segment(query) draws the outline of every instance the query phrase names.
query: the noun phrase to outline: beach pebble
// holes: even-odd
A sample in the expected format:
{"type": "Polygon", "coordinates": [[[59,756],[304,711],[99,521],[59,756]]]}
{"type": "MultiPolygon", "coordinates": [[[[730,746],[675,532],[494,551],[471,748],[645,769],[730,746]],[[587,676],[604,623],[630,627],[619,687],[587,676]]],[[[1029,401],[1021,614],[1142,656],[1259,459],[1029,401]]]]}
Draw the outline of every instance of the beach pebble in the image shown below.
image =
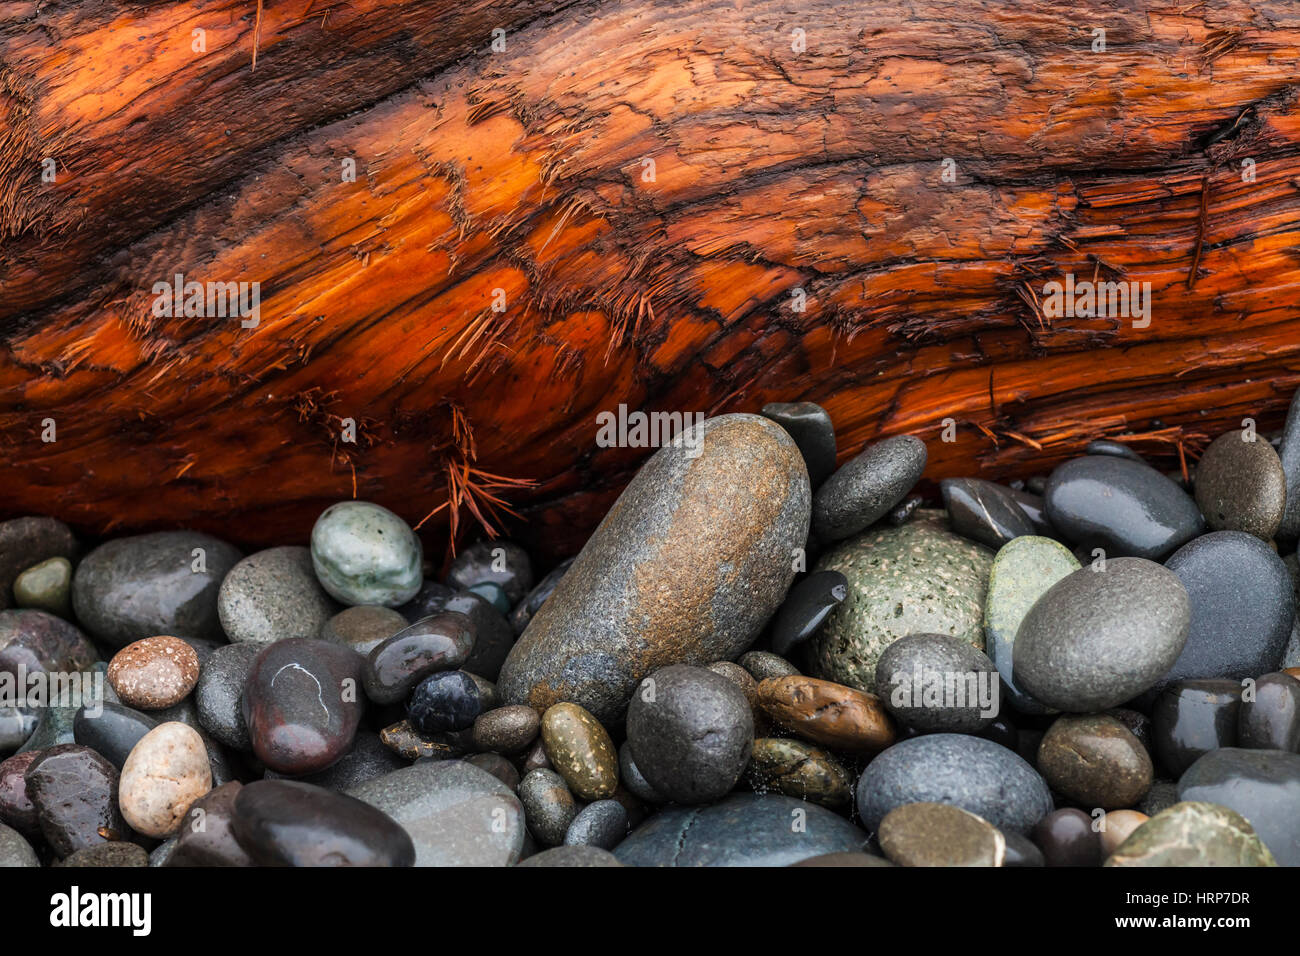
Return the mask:
{"type": "Polygon", "coordinates": [[[1195,481],[1195,499],[1209,527],[1216,531],[1229,530],[1247,533],[1268,542],[1281,526],[1286,504],[1287,484],[1282,463],[1272,445],[1253,431],[1234,430],[1218,437],[1207,447],[1196,466],[1195,481]]]}
{"type": "Polygon", "coordinates": [[[197,683],[200,667],[197,655],[191,646],[175,637],[157,636],[134,642],[118,651],[109,663],[107,678],[122,702],[127,706],[146,711],[159,710],[172,706],[187,696],[197,683]]]}
{"type": "Polygon", "coordinates": [[[591,714],[576,704],[562,703],[548,708],[541,718],[540,731],[542,742],[551,765],[576,796],[584,800],[602,800],[613,795],[618,783],[618,756],[608,732],[591,714]]]}
{"type": "Polygon", "coordinates": [[[126,822],[139,833],[156,838],[165,838],[175,834],[191,804],[212,788],[211,768],[204,742],[196,730],[180,722],[166,722],[149,731],[131,751],[122,768],[119,789],[119,805],[126,822]]]}
{"type": "Polygon", "coordinates": [[[227,573],[219,588],[217,608],[223,630],[232,643],[244,642],[263,644],[289,638],[317,638],[322,628],[339,608],[317,581],[309,549],[299,546],[285,546],[260,551],[242,559],[227,573]]]}
{"type": "Polygon", "coordinates": [[[344,605],[377,605],[396,607],[411,599],[421,587],[423,553],[420,541],[405,520],[380,505],[362,501],[343,501],[329,507],[318,518],[311,532],[311,557],[316,576],[326,592],[344,605]]]}
{"type": "Polygon", "coordinates": [[[838,469],[820,485],[812,501],[813,531],[822,542],[836,542],[857,534],[884,516],[904,498],[920,478],[927,461],[926,445],[921,440],[909,435],[888,438],[869,446],[838,469]]]}

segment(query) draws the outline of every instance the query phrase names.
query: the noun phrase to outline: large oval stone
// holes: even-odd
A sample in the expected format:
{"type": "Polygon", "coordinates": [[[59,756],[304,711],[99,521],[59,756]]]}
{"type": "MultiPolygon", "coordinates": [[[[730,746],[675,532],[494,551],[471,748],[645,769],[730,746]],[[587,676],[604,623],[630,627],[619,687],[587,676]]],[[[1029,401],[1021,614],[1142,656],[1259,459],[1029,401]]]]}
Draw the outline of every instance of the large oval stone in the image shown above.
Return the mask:
{"type": "Polygon", "coordinates": [[[1044,493],[1047,517],[1066,539],[1088,550],[1099,547],[1110,557],[1135,556],[1158,561],[1206,529],[1204,520],[1195,502],[1181,487],[1144,462],[1105,455],[1092,455],[1065,462],[1053,471],[1044,493]]]}
{"type": "Polygon", "coordinates": [[[1218,804],[1240,813],[1250,824],[1281,866],[1300,866],[1300,758],[1300,754],[1271,750],[1250,750],[1228,747],[1206,753],[1183,774],[1178,783],[1179,800],[1218,804]]]}
{"type": "Polygon", "coordinates": [[[848,581],[848,598],[829,614],[820,631],[807,642],[810,674],[870,692],[875,689],[875,669],[881,654],[893,642],[912,633],[942,633],[959,638],[981,651],[984,647],[982,620],[986,589],[993,552],[949,531],[940,512],[922,511],[904,526],[873,528],[833,549],[821,557],[815,570],[838,570],[848,581]]]}
{"type": "Polygon", "coordinates": [[[951,804],[981,817],[1000,828],[1025,833],[1053,808],[1048,784],[1025,760],[1007,748],[986,739],[958,734],[942,733],[911,738],[894,745],[874,759],[859,778],[856,797],[858,808],[865,825],[874,831],[892,809],[909,803],[928,802],[951,804]]]}
{"type": "Polygon", "coordinates": [[[868,836],[850,822],[823,807],[778,794],[737,794],[705,807],[672,807],[655,814],[614,849],[614,855],[623,865],[669,867],[694,866],[785,866],[823,854],[861,851],[868,836]]]}
{"type": "Polygon", "coordinates": [[[1238,531],[1218,531],[1200,537],[1181,548],[1167,560],[1166,567],[1181,579],[1190,600],[1191,619],[1186,644],[1160,685],[1183,679],[1258,677],[1279,667],[1295,620],[1295,593],[1285,564],[1269,546],[1252,535],[1238,531]]]}
{"type": "Polygon", "coordinates": [[[345,866],[411,866],[416,858],[413,843],[401,826],[380,810],[352,796],[297,781],[265,780],[250,783],[239,791],[233,802],[232,830],[241,847],[259,864],[301,867],[345,866]]]}
{"type": "Polygon", "coordinates": [[[362,783],[347,792],[384,812],[404,828],[415,845],[415,866],[508,866],[518,861],[525,841],[524,810],[517,796],[504,783],[486,771],[459,760],[439,761],[421,760],[412,765],[362,783]]]}
{"type": "Polygon", "coordinates": [[[161,634],[170,634],[221,641],[224,637],[218,618],[217,601],[221,581],[242,556],[236,548],[212,536],[192,531],[171,531],[114,539],[96,548],[79,563],[73,581],[73,604],[80,622],[95,636],[119,648],[137,640],[161,634]]]}
{"type": "Polygon", "coordinates": [[[315,574],[309,549],[299,546],[285,546],[260,551],[239,561],[222,581],[218,597],[218,611],[221,624],[231,642],[269,643],[288,638],[316,638],[325,624],[339,609],[320,585],[315,574]]]}
{"type": "Polygon", "coordinates": [[[1013,646],[1013,671],[1016,683],[1044,705],[1072,712],[1094,712],[1122,704],[1153,686],[1174,662],[1186,642],[1191,610],[1187,592],[1178,578],[1166,568],[1142,558],[1119,558],[1106,561],[1104,571],[1091,566],[1076,571],[1057,582],[1037,601],[1023,620],[1013,646]]]}
{"type": "Polygon", "coordinates": [[[806,543],[811,495],[804,461],[795,443],[779,425],[758,416],[738,414],[714,417],[658,451],[630,483],[506,658],[498,684],[505,702],[545,709],[560,701],[576,702],[605,723],[621,721],[636,682],[657,668],[675,663],[703,664],[734,657],[753,641],[782,600],[794,576],[794,551],[806,543]]]}
{"type": "Polygon", "coordinates": [[[350,749],[362,713],[361,658],[351,650],[332,643],[294,638],[267,645],[259,654],[248,677],[242,701],[242,711],[255,754],[268,768],[290,775],[308,774],[329,766],[350,749]]]}

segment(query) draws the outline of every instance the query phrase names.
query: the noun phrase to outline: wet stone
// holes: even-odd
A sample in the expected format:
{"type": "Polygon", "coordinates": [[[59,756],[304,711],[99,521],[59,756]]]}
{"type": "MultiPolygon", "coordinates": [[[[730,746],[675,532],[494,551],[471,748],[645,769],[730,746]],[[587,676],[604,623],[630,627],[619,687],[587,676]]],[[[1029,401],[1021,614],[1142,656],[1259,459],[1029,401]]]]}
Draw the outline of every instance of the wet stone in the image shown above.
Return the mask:
{"type": "Polygon", "coordinates": [[[648,803],[655,804],[667,802],[667,798],[658,792],[645,778],[637,766],[628,743],[624,742],[619,749],[619,774],[621,783],[636,797],[648,803]]]}
{"type": "Polygon", "coordinates": [[[654,790],[677,803],[701,803],[719,799],[731,790],[748,764],[753,737],[753,712],[742,691],[733,682],[704,668],[675,665],[657,670],[646,678],[633,696],[627,715],[627,739],[637,766],[654,790]]]}
{"type": "Polygon", "coordinates": [[[926,465],[927,455],[924,442],[910,435],[889,438],[869,446],[834,472],[817,490],[812,506],[813,530],[822,542],[839,541],[857,534],[884,516],[904,498],[920,478],[926,465]]]}
{"type": "Polygon", "coordinates": [[[316,576],[326,592],[345,605],[378,605],[396,607],[411,599],[421,587],[423,553],[420,541],[407,523],[393,512],[374,503],[359,501],[344,501],[328,507],[316,521],[311,533],[311,557],[316,576]]]}
{"type": "Polygon", "coordinates": [[[12,585],[22,572],[52,558],[61,557],[69,560],[75,556],[77,545],[71,530],[62,522],[49,517],[32,516],[0,521],[0,610],[10,607],[13,594],[12,585]]]}
{"type": "Polygon", "coordinates": [[[896,740],[894,723],[882,703],[875,695],[828,681],[794,675],[765,680],[759,684],[757,692],[758,703],[763,712],[777,724],[805,739],[837,751],[875,753],[889,746],[896,740]]]}
{"type": "Polygon", "coordinates": [[[563,842],[566,846],[593,846],[608,850],[613,848],[624,839],[628,831],[628,812],[621,802],[611,799],[593,801],[580,810],[568,827],[563,842]]]}
{"type": "Polygon", "coordinates": [[[1136,829],[1150,819],[1149,815],[1133,810],[1116,810],[1106,814],[1104,827],[1099,834],[1101,842],[1103,858],[1108,859],[1136,829]]]}
{"type": "Polygon", "coordinates": [[[1269,546],[1252,536],[1239,531],[1220,531],[1201,536],[1170,557],[1165,566],[1181,580],[1190,600],[1190,628],[1184,648],[1163,679],[1162,683],[1190,678],[1243,678],[1256,676],[1278,669],[1295,620],[1295,593],[1285,565],[1269,546]]]}
{"type": "Polygon", "coordinates": [[[263,644],[289,638],[316,639],[324,626],[339,609],[317,580],[309,549],[299,546],[275,547],[255,553],[238,562],[223,579],[218,596],[218,612],[223,630],[232,643],[245,642],[263,644]]]}
{"type": "Polygon", "coordinates": [[[446,577],[447,584],[456,589],[469,590],[480,584],[491,583],[500,588],[507,600],[507,610],[525,597],[533,586],[533,570],[528,554],[518,545],[507,541],[489,540],[475,543],[460,551],[452,561],[446,577]]]}
{"type": "Polygon", "coordinates": [[[1031,838],[1043,855],[1046,867],[1095,867],[1102,863],[1102,847],[1098,833],[1094,830],[1092,817],[1077,808],[1064,808],[1050,812],[1040,819],[1031,832],[1031,838]]]}
{"type": "Polygon", "coordinates": [[[939,484],[952,529],[956,533],[997,550],[1017,537],[1034,534],[1036,529],[1009,489],[987,481],[971,478],[943,479],[939,484]]]}
{"type": "Polygon", "coordinates": [[[1066,715],[1058,718],[1048,730],[1041,743],[1036,764],[1038,770],[1054,790],[1087,808],[1118,809],[1134,806],[1146,795],[1155,776],[1150,756],[1137,738],[1116,718],[1104,715],[1066,715]]]}
{"type": "Polygon", "coordinates": [[[421,761],[354,788],[349,792],[385,812],[404,828],[415,844],[416,866],[508,866],[519,860],[525,833],[523,806],[510,788],[488,772],[461,761],[421,761]]]}
{"type": "Polygon", "coordinates": [[[1018,755],[986,739],[947,733],[915,737],[893,745],[868,764],[857,785],[857,805],[865,826],[874,831],[889,811],[910,802],[947,802],[980,816],[998,828],[1026,832],[1053,807],[1050,792],[1042,777],[1018,755]]]}
{"type": "Polygon", "coordinates": [[[830,416],[823,407],[811,402],[770,403],[762,407],[761,414],[780,425],[793,439],[805,461],[811,487],[815,489],[834,472],[837,458],[836,438],[830,416]]]}
{"type": "Polygon", "coordinates": [[[1300,817],[1300,754],[1271,750],[1251,750],[1229,747],[1207,753],[1198,759],[1181,777],[1178,784],[1178,800],[1204,802],[1229,808],[1245,818],[1281,866],[1300,866],[1300,830],[1295,823],[1300,817]]]}
{"type": "Polygon", "coordinates": [[[1019,867],[1034,868],[1047,866],[1042,852],[1029,837],[1014,831],[999,831],[1003,836],[1005,844],[1005,854],[1003,866],[1008,867],[1019,867]]]}
{"type": "Polygon", "coordinates": [[[468,659],[474,642],[472,623],[466,615],[453,612],[442,612],[408,626],[373,649],[366,658],[363,676],[367,696],[377,704],[391,704],[405,699],[413,687],[429,674],[458,668],[468,659]]]}
{"type": "Polygon", "coordinates": [[[1254,700],[1243,700],[1238,717],[1237,746],[1249,749],[1273,749],[1294,752],[1300,750],[1300,681],[1284,673],[1269,673],[1256,680],[1254,700]]]}
{"type": "Polygon", "coordinates": [[[361,660],[353,653],[328,642],[288,638],[266,646],[258,656],[249,675],[242,700],[242,711],[255,754],[268,768],[290,775],[306,774],[321,770],[338,760],[351,746],[362,711],[360,682],[361,660]]]}
{"type": "Polygon", "coordinates": [[[488,709],[479,685],[466,671],[444,671],[429,675],[420,681],[411,695],[407,708],[408,721],[415,730],[426,735],[470,728],[481,713],[488,709]]]}
{"type": "Polygon", "coordinates": [[[14,603],[19,607],[41,610],[66,619],[72,616],[71,587],[73,570],[71,562],[66,557],[52,557],[22,572],[13,582],[14,603]]]}
{"type": "MultiPolygon", "coordinates": [[[[0,610],[0,674],[10,675],[43,673],[62,673],[88,670],[98,659],[98,654],[93,645],[75,625],[47,612],[30,609],[0,610]]],[[[26,690],[16,686],[3,696],[10,699],[27,696],[18,692],[26,690]]],[[[38,699],[33,704],[44,703],[38,699]]]]}
{"type": "Polygon", "coordinates": [[[66,868],[137,867],[147,867],[149,860],[148,853],[141,847],[133,843],[116,841],[100,844],[79,850],[53,865],[66,868]]]}
{"type": "Polygon", "coordinates": [[[411,866],[415,860],[414,842],[400,826],[385,813],[354,797],[295,781],[257,781],[241,788],[233,803],[232,830],[241,847],[260,865],[307,867],[332,866],[411,866]]]}
{"type": "Polygon", "coordinates": [[[40,861],[35,851],[24,835],[0,822],[0,869],[34,867],[40,867],[40,861]]]}
{"type": "Polygon", "coordinates": [[[959,638],[981,651],[984,645],[982,618],[992,552],[947,530],[941,514],[924,510],[902,527],[880,527],[845,542],[820,557],[815,570],[835,570],[845,575],[849,585],[847,599],[831,612],[821,629],[807,643],[810,674],[867,691],[875,687],[875,666],[884,650],[896,640],[913,633],[945,633],[959,638]]]}
{"type": "Polygon", "coordinates": [[[1037,600],[1061,579],[1079,569],[1079,563],[1064,545],[1049,538],[1031,535],[1017,538],[1004,546],[996,553],[990,572],[983,622],[986,653],[997,669],[1010,694],[1009,703],[1016,709],[1029,714],[1043,714],[1051,710],[1035,700],[1016,685],[1013,673],[1014,643],[1022,622],[1037,600]]]}
{"type": "Polygon", "coordinates": [[[463,665],[464,669],[492,681],[497,680],[502,666],[515,641],[515,633],[510,624],[494,605],[480,594],[468,591],[456,591],[429,580],[413,600],[399,609],[412,624],[432,615],[448,612],[464,614],[472,623],[474,642],[470,655],[463,665]]]}
{"type": "Polygon", "coordinates": [[[1147,866],[1158,867],[1181,866],[1274,866],[1277,862],[1243,816],[1228,808],[1210,803],[1186,801],[1178,803],[1154,816],[1134,831],[1106,861],[1105,866],[1147,866]]]}
{"type": "Polygon", "coordinates": [[[1152,712],[1155,755],[1161,767],[1170,775],[1176,778],[1208,751],[1235,746],[1241,704],[1242,688],[1237,682],[1226,680],[1191,680],[1178,682],[1168,687],[1157,699],[1152,712]]]}
{"type": "Polygon", "coordinates": [[[169,531],[115,539],[98,546],[78,564],[73,581],[73,603],[78,619],[91,634],[118,648],[144,638],[169,634],[216,640],[223,639],[217,608],[218,593],[223,578],[243,555],[231,545],[205,534],[188,531],[169,531]]]}
{"type": "Polygon", "coordinates": [[[188,695],[198,680],[200,667],[197,655],[191,646],[175,637],[159,636],[134,642],[116,653],[109,664],[107,677],[122,702],[128,706],[147,711],[164,709],[177,703],[188,695]]]}
{"type": "Polygon", "coordinates": [[[528,857],[517,865],[521,867],[618,867],[623,866],[613,854],[606,850],[593,846],[580,845],[570,846],[565,845],[546,850],[528,857]]]}
{"type": "Polygon", "coordinates": [[[1141,558],[1107,559],[1104,572],[1089,565],[1059,580],[1034,604],[1022,622],[1014,642],[1013,672],[1017,685],[1041,703],[1064,711],[1093,712],[1120,705],[1151,687],[1171,667],[1187,639],[1191,611],[1187,593],[1178,577],[1162,566],[1141,558]]]}
{"type": "Polygon", "coordinates": [[[554,846],[562,844],[570,826],[578,814],[578,805],[572,793],[562,777],[552,770],[538,769],[529,772],[522,779],[517,792],[524,809],[529,830],[537,841],[543,846],[554,846]]]}
{"type": "Polygon", "coordinates": [[[838,852],[823,854],[790,864],[790,866],[799,868],[842,867],[891,867],[893,863],[882,857],[862,852],[838,852]]]}
{"type": "Polygon", "coordinates": [[[658,668],[673,663],[699,664],[733,657],[752,643],[785,595],[794,575],[790,556],[807,538],[810,498],[806,468],[797,447],[781,427],[759,416],[736,414],[711,418],[655,453],[626,488],[549,599],[534,616],[503,665],[499,682],[504,701],[542,710],[561,700],[578,704],[602,722],[619,722],[640,679],[658,668]]]}
{"type": "Polygon", "coordinates": [[[759,738],[753,742],[750,762],[745,772],[745,778],[752,790],[761,793],[771,792],[793,797],[834,809],[848,806],[853,800],[853,777],[843,765],[827,751],[799,740],[779,738],[759,738]]]}
{"type": "Polygon", "coordinates": [[[465,750],[445,735],[425,735],[416,730],[406,719],[383,728],[380,732],[379,737],[384,746],[394,753],[407,760],[429,759],[440,760],[458,756],[465,750]]]}
{"type": "Polygon", "coordinates": [[[252,750],[252,743],[242,711],[241,700],[261,648],[259,644],[229,644],[218,648],[201,668],[193,697],[199,720],[205,730],[221,743],[236,750],[246,752],[252,750]]]}
{"type": "Polygon", "coordinates": [[[503,782],[508,787],[512,790],[516,790],[522,780],[520,773],[510,761],[499,754],[490,752],[473,754],[463,757],[464,762],[484,770],[503,782]]]}
{"type": "Polygon", "coordinates": [[[987,656],[960,639],[943,634],[918,633],[907,636],[891,644],[880,657],[876,667],[875,693],[880,702],[899,720],[919,730],[937,732],[977,733],[986,728],[1000,710],[999,674],[987,656]]]}
{"type": "Polygon", "coordinates": [[[198,718],[198,714],[192,697],[187,697],[179,703],[163,710],[150,713],[159,723],[174,721],[182,723],[197,731],[205,746],[211,769],[213,786],[218,786],[236,778],[236,771],[223,747],[205,731],[198,718]]]}
{"type": "Polygon", "coordinates": [[[612,796],[618,784],[618,756],[608,733],[592,715],[576,704],[560,703],[549,708],[542,716],[540,726],[541,739],[551,765],[562,777],[575,795],[585,800],[600,800],[612,796]]]}
{"type": "Polygon", "coordinates": [[[211,789],[212,775],[204,741],[196,730],[180,722],[167,722],[149,731],[131,751],[122,769],[119,787],[120,810],[127,823],[139,833],[156,838],[170,837],[179,829],[182,819],[192,803],[211,789]]]}
{"type": "Polygon", "coordinates": [[[103,757],[86,747],[74,744],[62,744],[43,751],[29,765],[24,777],[28,797],[36,811],[38,826],[57,856],[65,857],[80,849],[126,836],[127,826],[120,812],[117,799],[119,775],[117,769],[103,757]]]}
{"type": "Polygon", "coordinates": [[[14,755],[0,762],[0,822],[14,828],[28,837],[38,837],[40,829],[37,812],[28,795],[24,774],[32,762],[41,754],[38,750],[14,755]]]}
{"type": "Polygon", "coordinates": [[[783,657],[773,653],[762,651],[750,651],[740,656],[737,663],[751,675],[755,681],[762,682],[764,679],[798,675],[799,671],[796,667],[783,657]]]}
{"type": "Polygon", "coordinates": [[[231,781],[208,792],[193,803],[181,824],[172,849],[164,866],[201,866],[234,867],[251,866],[255,863],[236,839],[233,830],[234,803],[243,785],[237,781],[231,781]]]}
{"type": "Polygon", "coordinates": [[[770,625],[771,645],[774,652],[784,656],[813,635],[829,615],[847,596],[847,579],[838,571],[822,571],[811,574],[792,587],[770,625]]]}
{"type": "Polygon", "coordinates": [[[134,747],[148,732],[158,726],[158,722],[154,717],[118,703],[102,702],[97,708],[80,707],[75,716],[73,726],[74,742],[94,750],[120,770],[134,747]]]}
{"type": "Polygon", "coordinates": [[[1284,426],[1281,443],[1278,451],[1286,486],[1284,516],[1277,535],[1290,541],[1300,537],[1300,389],[1292,398],[1284,426]]]}
{"type": "Polygon", "coordinates": [[[1085,454],[1090,455],[1101,455],[1124,458],[1143,463],[1144,459],[1127,444],[1109,439],[1099,439],[1091,442],[1085,447],[1085,454]]]}
{"type": "Polygon", "coordinates": [[[1137,557],[1159,561],[1205,530],[1204,521],[1194,501],[1183,489],[1144,462],[1106,455],[1092,455],[1068,461],[1054,469],[1044,493],[1047,517],[1068,541],[1086,548],[1102,547],[1108,558],[1137,557]]]}
{"type": "Polygon", "coordinates": [[[1231,431],[1215,439],[1206,449],[1196,467],[1195,484],[1195,499],[1210,528],[1216,531],[1231,530],[1250,534],[1267,542],[1271,539],[1281,525],[1286,505],[1287,485],[1282,462],[1271,445],[1252,431],[1231,431]]]}
{"type": "Polygon", "coordinates": [[[321,629],[320,639],[350,648],[365,657],[378,645],[399,632],[408,625],[408,620],[394,609],[375,605],[358,605],[344,610],[333,616],[321,629]]]}
{"type": "MultiPolygon", "coordinates": [[[[293,779],[334,790],[346,790],[394,770],[407,766],[407,761],[385,745],[378,734],[365,730],[359,730],[354,739],[352,747],[336,762],[323,770],[293,779]]],[[[268,769],[265,773],[265,779],[279,779],[284,776],[268,769]]]]}
{"type": "Polygon", "coordinates": [[[867,835],[853,824],[826,808],[777,794],[734,794],[719,802],[701,807],[670,807],[649,818],[614,849],[614,854],[624,866],[786,866],[826,854],[860,852],[867,841],[867,835]],[[796,811],[800,811],[804,827],[799,833],[790,825],[796,811]]]}
{"type": "Polygon", "coordinates": [[[561,579],[575,559],[569,558],[558,565],[542,579],[512,611],[509,618],[512,629],[516,635],[521,635],[532,617],[551,595],[561,579]]]}
{"type": "Polygon", "coordinates": [[[877,836],[884,855],[898,866],[997,867],[1003,865],[1006,857],[1006,841],[1001,832],[980,817],[956,807],[938,803],[914,803],[895,808],[887,814],[881,822],[877,836]]]}
{"type": "Polygon", "coordinates": [[[537,738],[541,724],[541,717],[533,708],[522,705],[509,705],[491,710],[479,716],[473,724],[473,742],[480,750],[508,754],[521,753],[537,738]]]}

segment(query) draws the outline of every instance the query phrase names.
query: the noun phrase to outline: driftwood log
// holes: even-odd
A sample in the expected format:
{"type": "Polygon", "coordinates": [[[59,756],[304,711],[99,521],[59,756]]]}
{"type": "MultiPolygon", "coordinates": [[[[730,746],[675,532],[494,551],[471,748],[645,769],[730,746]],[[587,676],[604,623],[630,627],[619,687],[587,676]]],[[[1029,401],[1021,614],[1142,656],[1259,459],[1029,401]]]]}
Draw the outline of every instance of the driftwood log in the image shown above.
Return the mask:
{"type": "Polygon", "coordinates": [[[719,2],[451,0],[58,0],[0,3],[0,502],[4,514],[51,513],[92,534],[186,524],[247,544],[302,540],[325,503],[352,495],[386,504],[444,541],[450,518],[463,536],[475,511],[553,555],[574,550],[648,451],[596,447],[596,414],[617,408],[715,413],[804,398],[825,404],[837,423],[842,459],[881,435],[912,431],[931,445],[930,475],[1038,473],[1100,436],[1121,436],[1171,468],[1246,416],[1275,428],[1300,376],[1300,2],[1227,0],[719,2]],[[155,284],[259,282],[257,325],[226,315],[158,315],[155,284]],[[1049,283],[1150,283],[1148,316],[1056,314],[1049,283]],[[509,502],[529,521],[520,525],[493,501],[509,502]]]}

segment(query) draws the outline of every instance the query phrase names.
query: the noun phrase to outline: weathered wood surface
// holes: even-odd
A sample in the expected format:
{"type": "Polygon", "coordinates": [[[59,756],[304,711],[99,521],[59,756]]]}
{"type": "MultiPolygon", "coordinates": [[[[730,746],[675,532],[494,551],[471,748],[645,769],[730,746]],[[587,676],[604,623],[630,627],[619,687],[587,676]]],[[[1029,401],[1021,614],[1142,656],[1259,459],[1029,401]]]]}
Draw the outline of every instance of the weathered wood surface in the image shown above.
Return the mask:
{"type": "MultiPolygon", "coordinates": [[[[930,443],[932,476],[1038,472],[1098,436],[1135,433],[1139,449],[1172,464],[1245,416],[1276,426],[1300,374],[1300,3],[741,2],[270,2],[263,7],[255,71],[256,2],[0,4],[0,431],[4,513],[52,512],[89,533],[188,524],[249,544],[302,539],[325,503],[355,493],[418,521],[448,499],[448,483],[506,497],[532,519],[520,534],[553,552],[573,550],[646,452],[595,447],[596,413],[618,406],[713,413],[797,398],[821,401],[836,419],[843,458],[880,435],[913,431],[930,443]],[[1044,283],[1065,276],[1151,283],[1151,321],[1044,316],[1044,283]],[[178,273],[193,281],[260,281],[262,321],[152,315],[153,285],[178,273]],[[358,444],[339,442],[339,421],[357,420],[358,444]],[[492,475],[532,480],[532,487],[495,487],[492,475]],[[57,182],[41,183],[43,158],[57,159],[57,182]],[[489,49],[494,26],[507,30],[504,53],[489,49]],[[207,53],[191,51],[193,29],[206,29],[207,53]],[[945,417],[957,422],[957,442],[940,442],[945,417]],[[340,181],[345,158],[356,159],[356,183],[340,181]],[[44,419],[56,420],[57,441],[41,442],[44,419]],[[1106,29],[1106,51],[1094,51],[1094,28],[1106,29]]],[[[424,525],[440,540],[448,508],[424,525]]]]}

